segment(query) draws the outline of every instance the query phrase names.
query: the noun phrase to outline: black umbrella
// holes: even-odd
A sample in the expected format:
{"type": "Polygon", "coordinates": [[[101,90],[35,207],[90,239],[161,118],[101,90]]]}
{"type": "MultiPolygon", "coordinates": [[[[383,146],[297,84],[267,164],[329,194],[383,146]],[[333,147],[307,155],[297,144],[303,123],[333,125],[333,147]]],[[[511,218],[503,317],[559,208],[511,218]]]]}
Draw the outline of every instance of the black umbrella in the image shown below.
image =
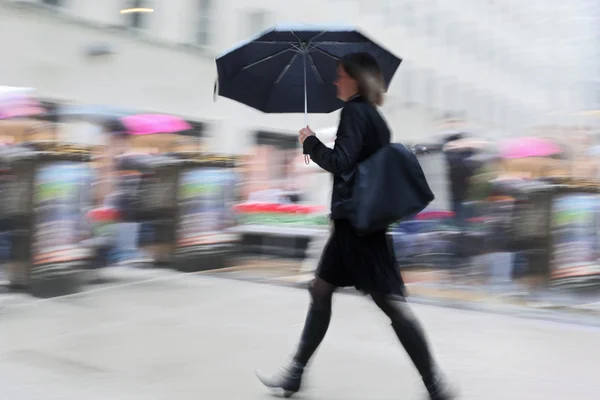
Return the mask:
{"type": "Polygon", "coordinates": [[[215,94],[232,99],[266,113],[305,113],[305,122],[307,126],[307,113],[329,113],[341,108],[344,103],[337,98],[334,82],[339,59],[350,53],[367,52],[376,59],[388,86],[402,60],[365,37],[356,28],[347,26],[277,25],[254,38],[244,42],[217,58],[218,79],[215,88],[215,94]]]}

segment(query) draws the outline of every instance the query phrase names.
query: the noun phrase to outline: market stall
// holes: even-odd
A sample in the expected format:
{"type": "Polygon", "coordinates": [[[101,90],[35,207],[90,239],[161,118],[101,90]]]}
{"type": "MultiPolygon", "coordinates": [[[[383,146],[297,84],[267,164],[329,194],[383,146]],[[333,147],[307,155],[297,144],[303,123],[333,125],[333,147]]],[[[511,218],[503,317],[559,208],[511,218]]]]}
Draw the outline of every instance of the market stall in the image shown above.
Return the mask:
{"type": "Polygon", "coordinates": [[[174,194],[176,190],[177,160],[164,154],[142,154],[133,152],[123,154],[115,158],[116,167],[113,205],[118,211],[121,230],[128,228],[135,233],[136,239],[129,247],[133,250],[139,250],[148,257],[149,262],[154,265],[169,265],[172,261],[172,246],[175,226],[176,210],[176,203],[174,194]]]}
{"type": "MultiPolygon", "coordinates": [[[[298,147],[297,135],[259,131],[256,135],[256,146],[246,158],[246,163],[240,167],[241,195],[235,210],[240,222],[236,229],[241,238],[241,249],[244,254],[289,257],[303,259],[306,255],[310,248],[314,244],[320,249],[321,238],[329,227],[327,216],[330,199],[331,176],[314,163],[306,164],[304,156],[298,147]]],[[[329,147],[333,147],[333,141],[337,127],[319,130],[317,134],[329,147]]]]}
{"type": "Polygon", "coordinates": [[[304,259],[310,241],[316,236],[320,235],[323,230],[330,227],[326,207],[276,202],[247,202],[238,204],[234,208],[240,224],[236,229],[242,236],[242,251],[247,254],[255,254],[274,255],[292,258],[304,259]]]}
{"type": "Polygon", "coordinates": [[[174,181],[177,187],[172,192],[176,201],[176,213],[173,239],[174,268],[181,271],[190,272],[227,267],[236,251],[238,236],[232,229],[236,223],[232,208],[237,196],[236,160],[230,156],[189,151],[168,154],[178,160],[174,181]]]}
{"type": "Polygon", "coordinates": [[[600,186],[596,183],[578,183],[572,182],[568,184],[555,185],[552,195],[550,217],[551,236],[549,278],[552,285],[584,287],[585,286],[598,286],[600,282],[600,186]]]}
{"type": "Polygon", "coordinates": [[[5,165],[9,165],[12,178],[4,187],[4,216],[8,220],[11,234],[11,252],[8,272],[10,285],[15,288],[26,288],[35,295],[42,297],[75,292],[81,283],[82,273],[87,267],[91,257],[91,253],[85,242],[92,234],[85,214],[93,203],[90,190],[93,174],[89,164],[93,149],[51,141],[43,141],[11,146],[2,155],[5,165]]]}

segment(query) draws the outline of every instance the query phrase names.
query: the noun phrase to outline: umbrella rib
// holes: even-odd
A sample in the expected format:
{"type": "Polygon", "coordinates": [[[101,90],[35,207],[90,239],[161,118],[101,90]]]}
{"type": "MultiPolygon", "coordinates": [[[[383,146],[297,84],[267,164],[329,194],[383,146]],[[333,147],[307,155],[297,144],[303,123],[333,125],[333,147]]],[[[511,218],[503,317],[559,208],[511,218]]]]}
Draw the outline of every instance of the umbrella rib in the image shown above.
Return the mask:
{"type": "Polygon", "coordinates": [[[321,75],[318,70],[318,68],[317,68],[313,58],[312,55],[311,56],[309,52],[308,57],[310,61],[313,72],[321,84],[325,83],[324,82],[321,75]]]}
{"type": "Polygon", "coordinates": [[[327,31],[323,31],[321,32],[309,39],[308,43],[310,44],[308,45],[312,44],[313,41],[319,37],[325,34],[326,32],[327,34],[327,31]]]}
{"type": "Polygon", "coordinates": [[[296,44],[299,42],[295,41],[260,41],[258,40],[251,43],[256,44],[265,44],[269,45],[278,44],[296,44]]]}
{"type": "Polygon", "coordinates": [[[326,56],[327,56],[338,61],[340,60],[340,58],[318,47],[312,44],[310,50],[315,50],[326,56]]]}
{"type": "MultiPolygon", "coordinates": [[[[332,41],[319,41],[315,44],[335,45],[356,45],[360,43],[369,43],[367,42],[362,41],[356,42],[350,42],[332,41]]],[[[312,46],[316,45],[311,43],[312,46]]]]}
{"type": "Polygon", "coordinates": [[[285,66],[278,77],[275,82],[275,84],[279,84],[280,82],[291,66],[296,59],[299,53],[296,53],[291,59],[289,63],[285,66]]]}
{"type": "MultiPolygon", "coordinates": [[[[295,41],[264,41],[256,40],[258,41],[253,41],[252,44],[265,44],[269,45],[278,44],[296,44],[299,42],[295,41]]],[[[362,42],[350,42],[330,41],[318,41],[317,44],[336,45],[355,45],[358,43],[364,43],[362,42]]],[[[314,46],[314,44],[310,42],[309,43],[314,46]]]]}
{"type": "Polygon", "coordinates": [[[300,38],[296,33],[296,32],[292,30],[293,31],[289,31],[297,38],[299,44],[301,44],[305,42],[305,41],[300,38]]]}
{"type": "Polygon", "coordinates": [[[256,61],[250,64],[243,67],[242,69],[245,70],[255,66],[261,63],[286,53],[290,51],[294,51],[293,49],[289,48],[287,48],[264,58],[256,61]]]}
{"type": "MultiPolygon", "coordinates": [[[[277,79],[273,84],[273,86],[278,85],[285,75],[297,57],[301,52],[302,51],[297,50],[291,50],[295,52],[294,56],[290,59],[289,63],[283,68],[277,79]]],[[[266,103],[265,108],[271,103],[272,97],[272,92],[271,90],[271,94],[268,98],[266,103]]],[[[295,47],[294,43],[292,46],[295,47]]]]}

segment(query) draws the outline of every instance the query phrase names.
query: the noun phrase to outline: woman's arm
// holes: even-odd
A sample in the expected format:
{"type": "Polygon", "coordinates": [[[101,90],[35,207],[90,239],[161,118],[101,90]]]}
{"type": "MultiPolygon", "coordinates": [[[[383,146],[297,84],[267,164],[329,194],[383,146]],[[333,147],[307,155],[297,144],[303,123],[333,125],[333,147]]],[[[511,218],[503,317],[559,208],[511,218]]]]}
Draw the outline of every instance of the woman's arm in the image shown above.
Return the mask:
{"type": "Polygon", "coordinates": [[[324,145],[319,139],[314,136],[310,136],[304,141],[303,146],[305,154],[309,154],[312,160],[323,169],[335,175],[340,175],[351,170],[357,163],[363,144],[363,136],[366,125],[366,117],[360,107],[360,104],[354,103],[347,103],[342,111],[334,147],[335,148],[331,149],[324,145]]]}

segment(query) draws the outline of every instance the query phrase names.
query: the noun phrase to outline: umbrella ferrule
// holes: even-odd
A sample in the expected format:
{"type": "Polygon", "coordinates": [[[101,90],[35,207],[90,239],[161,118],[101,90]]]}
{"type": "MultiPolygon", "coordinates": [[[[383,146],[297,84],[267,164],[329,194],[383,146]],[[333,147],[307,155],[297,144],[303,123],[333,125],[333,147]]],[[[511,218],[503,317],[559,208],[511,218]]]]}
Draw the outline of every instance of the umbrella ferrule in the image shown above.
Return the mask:
{"type": "Polygon", "coordinates": [[[299,51],[303,53],[308,54],[310,51],[311,47],[311,43],[307,41],[303,40],[299,42],[299,51]]]}

